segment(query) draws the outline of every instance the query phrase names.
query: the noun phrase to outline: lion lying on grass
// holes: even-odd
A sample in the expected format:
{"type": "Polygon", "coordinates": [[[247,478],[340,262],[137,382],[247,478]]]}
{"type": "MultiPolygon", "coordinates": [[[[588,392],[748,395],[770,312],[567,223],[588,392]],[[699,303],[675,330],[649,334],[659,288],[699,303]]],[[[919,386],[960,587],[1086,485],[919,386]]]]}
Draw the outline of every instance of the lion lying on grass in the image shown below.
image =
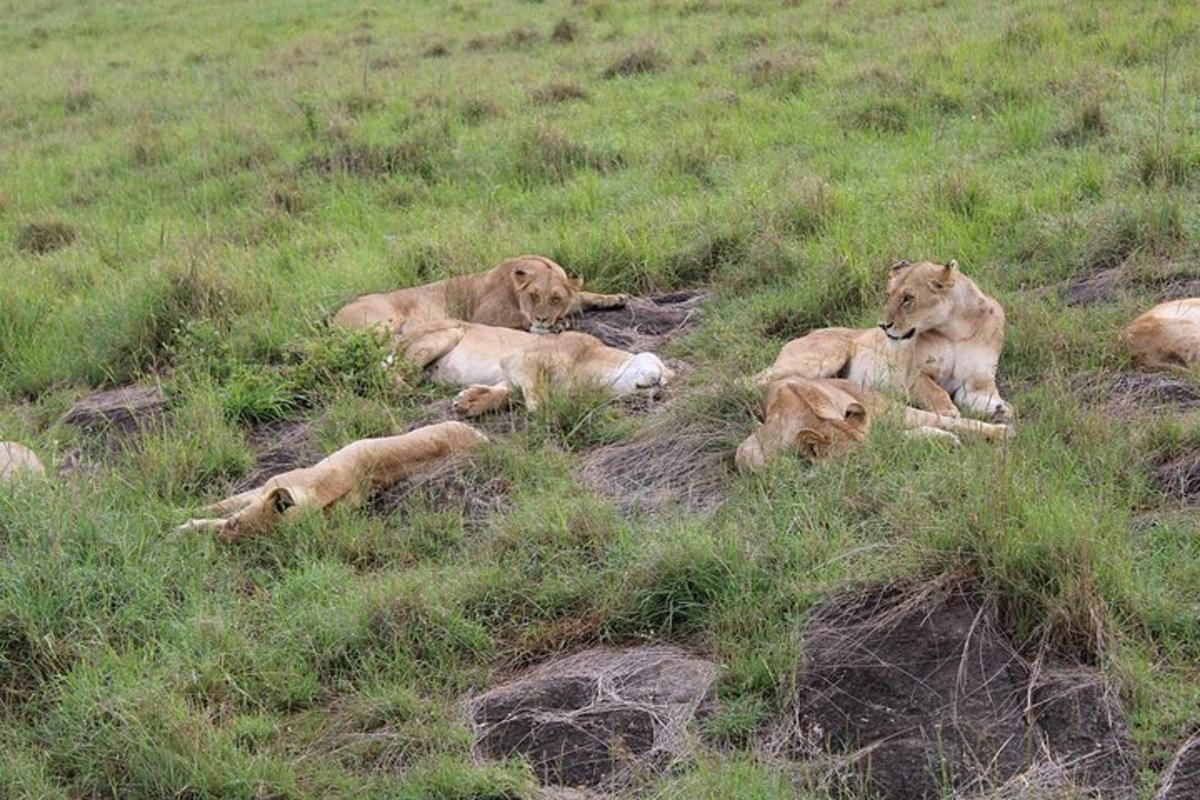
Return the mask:
{"type": "Polygon", "coordinates": [[[969,433],[991,440],[1009,438],[1013,432],[1009,426],[943,415],[897,404],[879,392],[861,387],[854,381],[842,379],[809,379],[793,377],[773,382],[768,389],[764,404],[764,423],[738,447],[735,464],[742,472],[758,470],[779,453],[795,450],[815,459],[827,457],[861,442],[866,438],[873,418],[900,412],[902,425],[908,435],[933,436],[958,441],[956,433],[969,433]]]}
{"type": "Polygon", "coordinates": [[[447,319],[459,319],[486,325],[527,330],[536,333],[548,333],[559,327],[567,315],[588,309],[621,307],[627,302],[627,295],[606,295],[582,291],[582,280],[569,278],[561,266],[545,257],[526,255],[504,261],[486,272],[447,279],[421,286],[361,296],[338,311],[333,322],[346,329],[359,329],[382,325],[389,331],[402,332],[408,325],[447,319]]]}
{"type": "Polygon", "coordinates": [[[41,461],[35,453],[25,446],[15,442],[0,442],[0,483],[14,481],[23,478],[44,476],[45,470],[41,461]]]}
{"type": "Polygon", "coordinates": [[[327,509],[341,502],[361,503],[371,492],[385,488],[403,479],[425,471],[450,457],[468,452],[487,440],[486,436],[474,428],[461,422],[448,421],[424,427],[403,435],[359,440],[344,447],[310,467],[292,470],[271,478],[261,486],[215,503],[204,510],[216,518],[194,519],[176,528],[180,531],[213,530],[219,539],[229,541],[270,531],[287,513],[312,508],[327,509]]]}
{"type": "Polygon", "coordinates": [[[900,262],[892,267],[883,319],[876,329],[829,328],[817,330],[784,345],[774,365],[757,377],[761,386],[786,377],[846,378],[863,387],[872,386],[906,392],[917,406],[944,416],[958,416],[959,408],[1006,422],[1013,412],[997,391],[995,376],[1004,338],[1005,316],[1002,307],[960,271],[956,260],[945,264],[900,262]]]}
{"type": "Polygon", "coordinates": [[[1136,363],[1144,369],[1185,368],[1200,364],[1200,297],[1170,301],[1159,304],[1135,319],[1121,334],[1121,339],[1130,350],[1136,363]]]}
{"type": "Polygon", "coordinates": [[[455,410],[471,417],[509,405],[513,389],[519,389],[528,408],[534,409],[550,390],[582,385],[596,386],[618,396],[632,393],[639,389],[665,386],[675,375],[652,353],[634,354],[605,345],[591,335],[576,333],[537,335],[528,332],[456,321],[443,321],[410,327],[397,341],[405,358],[424,368],[429,367],[433,378],[442,383],[466,387],[454,400],[455,410]]]}

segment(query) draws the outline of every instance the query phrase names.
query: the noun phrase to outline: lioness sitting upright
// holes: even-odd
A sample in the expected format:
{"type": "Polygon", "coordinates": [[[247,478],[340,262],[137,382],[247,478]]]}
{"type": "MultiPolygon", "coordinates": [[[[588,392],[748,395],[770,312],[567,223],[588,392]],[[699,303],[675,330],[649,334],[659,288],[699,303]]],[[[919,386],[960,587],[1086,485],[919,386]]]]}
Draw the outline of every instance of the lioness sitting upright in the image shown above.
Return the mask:
{"type": "Polygon", "coordinates": [[[505,260],[487,272],[450,278],[421,286],[362,296],[338,310],[333,323],[348,329],[359,329],[381,325],[391,332],[402,332],[407,325],[446,319],[457,319],[487,325],[548,333],[558,327],[568,314],[593,308],[611,308],[624,306],[627,295],[606,295],[582,291],[582,280],[569,278],[561,266],[549,259],[533,254],[505,260]]]}
{"type": "Polygon", "coordinates": [[[1176,367],[1185,368],[1200,364],[1200,298],[1188,298],[1161,303],[1138,317],[1122,332],[1121,339],[1130,350],[1136,363],[1142,368],[1157,369],[1176,367]]]}
{"type": "Polygon", "coordinates": [[[1009,426],[945,415],[898,405],[880,393],[843,379],[810,379],[791,377],[773,382],[768,389],[764,404],[764,423],[738,447],[735,463],[741,471],[756,471],[779,453],[794,449],[812,458],[825,458],[866,439],[873,417],[899,412],[901,424],[909,435],[934,436],[957,440],[955,432],[969,433],[993,440],[1007,438],[1013,432],[1009,426]]]}
{"type": "Polygon", "coordinates": [[[774,365],[759,375],[758,382],[763,385],[791,376],[809,378],[846,378],[864,387],[890,388],[907,393],[917,406],[942,415],[957,416],[960,408],[1001,421],[1012,418],[1011,407],[1001,398],[994,379],[1003,343],[1005,320],[1003,308],[960,271],[956,260],[947,264],[899,262],[892,267],[881,325],[871,329],[830,328],[817,330],[784,345],[774,365]]]}
{"type": "Polygon", "coordinates": [[[344,447],[310,467],[292,470],[271,478],[259,487],[225,499],[204,510],[214,518],[194,519],[178,527],[180,531],[206,530],[215,532],[220,539],[232,540],[269,531],[287,513],[309,508],[327,509],[340,502],[362,502],[370,492],[386,488],[402,479],[426,471],[449,457],[468,452],[487,440],[486,436],[474,428],[461,422],[449,421],[427,426],[399,436],[358,440],[344,447]]]}
{"type": "Polygon", "coordinates": [[[455,409],[470,417],[506,406],[511,401],[513,389],[519,389],[528,408],[534,409],[551,389],[590,384],[620,396],[640,389],[666,385],[674,375],[653,353],[634,354],[605,345],[590,335],[571,332],[544,335],[450,320],[409,327],[397,342],[405,357],[422,367],[431,367],[432,377],[440,382],[466,387],[455,399],[455,409]]]}

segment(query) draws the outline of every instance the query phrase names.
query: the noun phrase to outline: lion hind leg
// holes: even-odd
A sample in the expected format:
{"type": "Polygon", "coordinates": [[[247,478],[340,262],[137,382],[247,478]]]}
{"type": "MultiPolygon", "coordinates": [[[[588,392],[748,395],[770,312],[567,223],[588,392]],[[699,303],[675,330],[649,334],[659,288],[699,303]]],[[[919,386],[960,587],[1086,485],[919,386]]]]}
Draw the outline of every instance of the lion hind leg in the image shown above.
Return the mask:
{"type": "Polygon", "coordinates": [[[401,339],[405,358],[423,368],[436,361],[456,347],[464,335],[461,325],[453,324],[448,326],[438,326],[424,329],[410,336],[406,335],[401,339]]]}
{"type": "Polygon", "coordinates": [[[815,331],[785,344],[775,364],[758,374],[755,381],[760,385],[766,385],[772,382],[789,377],[797,377],[810,379],[833,378],[842,376],[848,368],[856,350],[855,338],[857,331],[835,328],[815,331]]]}

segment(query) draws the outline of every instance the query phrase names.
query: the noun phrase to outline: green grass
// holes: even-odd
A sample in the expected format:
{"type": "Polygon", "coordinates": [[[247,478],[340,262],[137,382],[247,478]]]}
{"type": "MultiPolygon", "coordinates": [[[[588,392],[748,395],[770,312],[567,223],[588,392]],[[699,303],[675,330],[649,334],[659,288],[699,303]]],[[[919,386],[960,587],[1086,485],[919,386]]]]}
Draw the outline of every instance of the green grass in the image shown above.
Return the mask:
{"type": "MultiPolygon", "coordinates": [[[[715,0],[344,3],[271,0],[254,4],[8,4],[0,42],[0,438],[25,441],[56,467],[83,436],[57,421],[73,396],[155,374],[171,399],[170,423],[111,456],[97,473],[0,494],[0,795],[19,797],[267,797],[509,798],[531,796],[531,777],[521,764],[476,764],[458,700],[525,663],[573,647],[661,638],[695,648],[724,664],[718,713],[699,759],[651,789],[659,797],[793,797],[805,792],[802,777],[756,760],[755,739],[787,702],[805,613],[828,591],[861,581],[959,572],[994,594],[1018,642],[1093,659],[1120,684],[1144,766],[1200,721],[1200,545],[1194,513],[1174,513],[1146,478],[1155,452],[1196,442],[1196,420],[1150,412],[1117,418],[1074,397],[1079,375],[1127,367],[1114,333],[1152,297],[1149,283],[1110,305],[1063,308],[1044,287],[1121,265],[1147,276],[1195,271],[1200,230],[1200,12],[1192,2],[1022,3],[715,0]],[[487,450],[482,465],[510,487],[505,502],[480,522],[447,507],[303,517],[271,537],[231,546],[169,533],[189,508],[220,494],[252,464],[251,430],[267,422],[310,420],[325,453],[357,437],[401,430],[446,391],[378,370],[382,344],[328,331],[329,313],[352,295],[484,268],[525,251],[549,255],[598,291],[648,291],[704,284],[716,291],[701,328],[668,350],[697,367],[680,392],[721,385],[770,363],[782,341],[823,324],[872,324],[890,262],[952,258],[1008,308],[1009,334],[1000,370],[1021,421],[1011,446],[946,449],[879,430],[858,453],[818,467],[786,459],[760,477],[735,479],[731,501],[710,521],[685,513],[625,519],[612,502],[578,488],[581,450],[630,436],[644,420],[591,397],[557,399],[487,450]]],[[[705,409],[744,434],[751,413],[740,395],[705,409]]]]}

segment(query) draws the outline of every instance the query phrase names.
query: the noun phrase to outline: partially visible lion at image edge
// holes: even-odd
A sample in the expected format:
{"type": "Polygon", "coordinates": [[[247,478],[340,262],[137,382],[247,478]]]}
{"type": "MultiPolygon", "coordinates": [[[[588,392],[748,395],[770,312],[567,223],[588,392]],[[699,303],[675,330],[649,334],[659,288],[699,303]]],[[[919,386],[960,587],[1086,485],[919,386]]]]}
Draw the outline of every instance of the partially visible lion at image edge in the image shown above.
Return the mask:
{"type": "Polygon", "coordinates": [[[846,378],[863,387],[888,388],[906,393],[916,406],[944,416],[959,416],[960,409],[1001,421],[1012,420],[1012,409],[999,393],[995,377],[1004,339],[1005,315],[1002,307],[960,271],[956,260],[941,265],[926,261],[911,264],[903,260],[891,268],[886,302],[879,327],[869,329],[827,328],[817,330],[785,344],[773,366],[761,373],[756,380],[762,386],[787,377],[816,378],[846,378]]]}
{"type": "Polygon", "coordinates": [[[450,278],[424,285],[391,292],[363,295],[340,309],[333,320],[336,325],[352,330],[381,326],[389,332],[403,332],[408,325],[451,319],[493,326],[526,330],[535,333],[549,333],[561,327],[567,315],[594,308],[613,308],[625,305],[628,296],[600,294],[582,291],[582,280],[569,278],[561,266],[549,259],[533,254],[505,260],[486,272],[450,278]]]}
{"type": "Polygon", "coordinates": [[[1161,303],[1136,318],[1120,335],[1121,340],[1129,350],[1136,364],[1143,369],[1189,368],[1200,364],[1200,298],[1188,298],[1161,303]]]}

